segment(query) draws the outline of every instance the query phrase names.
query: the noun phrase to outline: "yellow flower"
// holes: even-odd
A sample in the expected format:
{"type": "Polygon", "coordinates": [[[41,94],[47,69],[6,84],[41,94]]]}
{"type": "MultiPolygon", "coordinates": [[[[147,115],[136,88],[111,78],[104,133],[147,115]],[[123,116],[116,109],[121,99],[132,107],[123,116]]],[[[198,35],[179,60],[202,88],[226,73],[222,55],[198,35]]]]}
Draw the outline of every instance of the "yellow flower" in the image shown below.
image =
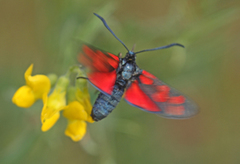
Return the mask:
{"type": "Polygon", "coordinates": [[[76,101],[74,101],[70,103],[69,104],[65,109],[63,112],[63,116],[67,118],[68,120],[68,125],[65,131],[65,135],[70,136],[73,141],[77,141],[81,140],[84,135],[85,135],[86,131],[86,129],[87,125],[85,121],[87,121],[88,117],[87,113],[84,109],[83,105],[76,101]]]}
{"type": "Polygon", "coordinates": [[[50,129],[56,122],[59,119],[60,115],[60,111],[63,110],[66,105],[66,93],[67,87],[69,83],[69,79],[63,76],[59,78],[54,90],[50,96],[48,97],[46,93],[43,97],[43,102],[44,104],[41,115],[42,129],[42,131],[46,131],[50,129]]]}
{"type": "Polygon", "coordinates": [[[67,127],[65,131],[65,135],[69,136],[74,141],[78,141],[82,139],[86,132],[87,125],[86,121],[92,123],[94,121],[90,115],[91,114],[92,106],[90,102],[90,97],[88,92],[86,80],[76,80],[76,87],[71,87],[68,89],[68,86],[70,82],[69,78],[72,73],[77,73],[80,75],[84,76],[84,72],[75,66],[70,68],[66,75],[60,77],[57,81],[57,76],[53,74],[48,77],[44,75],[36,75],[32,76],[33,63],[26,71],[24,75],[25,77],[26,85],[19,88],[13,96],[12,100],[17,106],[26,108],[31,106],[36,100],[41,99],[43,100],[43,106],[41,114],[41,120],[42,124],[41,131],[47,131],[57,122],[60,117],[60,111],[64,109],[63,116],[68,119],[68,123],[67,127]],[[51,86],[52,81],[52,85],[56,82],[55,87],[50,95],[48,96],[51,86]],[[68,100],[69,104],[66,106],[66,96],[67,88],[68,90],[68,100]]]}
{"type": "Polygon", "coordinates": [[[47,131],[56,123],[60,116],[60,112],[58,112],[51,117],[52,118],[47,119],[46,118],[44,122],[42,122],[42,126],[41,129],[43,132],[47,131]]]}
{"type": "Polygon", "coordinates": [[[91,103],[90,102],[90,96],[87,88],[84,88],[82,92],[79,88],[77,88],[76,95],[76,100],[82,104],[85,108],[84,108],[88,115],[88,117],[87,121],[93,123],[94,121],[90,115],[91,115],[92,107],[91,103]]]}
{"type": "Polygon", "coordinates": [[[44,94],[49,92],[51,84],[49,79],[47,76],[43,75],[37,75],[31,76],[33,67],[33,65],[32,63],[26,71],[24,75],[26,83],[27,84],[23,86],[18,89],[15,93],[12,99],[12,102],[18,106],[20,107],[27,108],[31,106],[35,103],[35,101],[42,98],[44,94]]]}
{"type": "Polygon", "coordinates": [[[70,87],[68,91],[69,99],[70,103],[66,106],[63,112],[63,116],[67,118],[68,120],[68,125],[65,131],[65,135],[69,136],[72,140],[76,142],[82,139],[84,136],[86,132],[87,125],[85,121],[92,122],[90,123],[94,122],[91,116],[90,116],[92,108],[90,101],[90,97],[86,87],[85,89],[87,90],[84,92],[83,92],[78,88],[74,87],[70,87]]]}
{"type": "MultiPolygon", "coordinates": [[[[95,122],[94,121],[90,115],[92,111],[92,106],[90,102],[90,96],[88,90],[87,84],[87,80],[83,79],[77,79],[76,82],[75,99],[82,104],[85,108],[84,108],[88,115],[88,120],[86,121],[93,123],[91,122],[95,122]]],[[[78,77],[84,77],[86,76],[83,70],[79,69],[78,70],[78,77]]]]}
{"type": "Polygon", "coordinates": [[[87,125],[85,121],[79,120],[68,120],[68,125],[66,130],[65,131],[65,135],[71,137],[72,140],[76,142],[82,139],[86,132],[87,125]]]}

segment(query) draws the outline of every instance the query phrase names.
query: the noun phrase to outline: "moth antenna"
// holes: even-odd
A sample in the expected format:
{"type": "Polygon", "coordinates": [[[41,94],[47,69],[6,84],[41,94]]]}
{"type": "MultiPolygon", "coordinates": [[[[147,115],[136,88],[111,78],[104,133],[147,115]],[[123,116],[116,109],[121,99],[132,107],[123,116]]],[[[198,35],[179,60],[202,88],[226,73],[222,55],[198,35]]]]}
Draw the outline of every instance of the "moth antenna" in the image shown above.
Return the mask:
{"type": "Polygon", "coordinates": [[[148,51],[152,51],[162,49],[169,48],[173,46],[179,46],[185,48],[184,46],[178,43],[174,43],[164,46],[159,47],[151,49],[142,50],[137,52],[135,52],[135,54],[144,52],[148,51]]]}
{"type": "Polygon", "coordinates": [[[125,44],[117,37],[107,24],[105,20],[103,19],[105,18],[103,18],[97,14],[95,12],[94,15],[98,17],[103,23],[105,27],[109,30],[114,37],[126,48],[129,53],[129,50],[125,44]]]}

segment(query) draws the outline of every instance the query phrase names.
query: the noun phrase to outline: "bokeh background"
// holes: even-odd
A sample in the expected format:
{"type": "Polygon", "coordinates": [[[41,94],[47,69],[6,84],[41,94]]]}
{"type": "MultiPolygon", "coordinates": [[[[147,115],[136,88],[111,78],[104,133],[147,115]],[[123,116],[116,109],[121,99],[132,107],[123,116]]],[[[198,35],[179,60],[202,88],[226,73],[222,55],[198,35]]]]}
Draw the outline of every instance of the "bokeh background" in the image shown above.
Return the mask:
{"type": "MultiPolygon", "coordinates": [[[[240,46],[240,0],[234,0],[153,0],[149,1],[131,0],[119,0],[115,1],[107,0],[0,0],[0,78],[0,164],[42,163],[75,164],[79,163],[94,164],[126,164],[130,163],[147,164],[171,163],[186,164],[219,163],[240,163],[240,46]],[[198,104],[200,112],[197,116],[186,120],[172,120],[163,118],[142,111],[129,105],[123,100],[109,117],[97,123],[89,124],[86,136],[79,142],[74,142],[63,134],[67,124],[66,119],[60,119],[54,127],[47,132],[41,132],[40,116],[42,105],[41,100],[29,109],[22,109],[12,104],[11,99],[16,89],[25,83],[23,75],[30,64],[34,62],[34,69],[33,74],[43,74],[54,73],[61,75],[67,71],[68,67],[77,63],[77,55],[82,41],[113,53],[126,52],[124,48],[104,27],[101,21],[94,16],[93,11],[105,18],[112,29],[121,40],[130,48],[136,43],[135,50],[139,50],[156,47],[176,42],[186,45],[185,49],[178,47],[146,53],[138,54],[137,62],[139,66],[155,75],[163,81],[176,88],[190,97],[198,104]]],[[[89,85],[93,103],[96,96],[94,89],[89,85]]]]}

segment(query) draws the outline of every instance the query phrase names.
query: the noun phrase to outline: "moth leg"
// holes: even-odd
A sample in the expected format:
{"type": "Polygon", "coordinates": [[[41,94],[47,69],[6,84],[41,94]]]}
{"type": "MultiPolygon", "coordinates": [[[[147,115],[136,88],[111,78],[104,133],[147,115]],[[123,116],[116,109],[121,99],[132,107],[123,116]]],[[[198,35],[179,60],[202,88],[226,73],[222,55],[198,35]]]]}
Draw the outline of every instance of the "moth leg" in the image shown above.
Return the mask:
{"type": "Polygon", "coordinates": [[[142,70],[137,67],[135,73],[134,71],[133,76],[135,76],[135,77],[141,74],[142,74],[142,70]]]}
{"type": "Polygon", "coordinates": [[[75,79],[84,79],[89,80],[87,77],[78,77],[75,79]]]}

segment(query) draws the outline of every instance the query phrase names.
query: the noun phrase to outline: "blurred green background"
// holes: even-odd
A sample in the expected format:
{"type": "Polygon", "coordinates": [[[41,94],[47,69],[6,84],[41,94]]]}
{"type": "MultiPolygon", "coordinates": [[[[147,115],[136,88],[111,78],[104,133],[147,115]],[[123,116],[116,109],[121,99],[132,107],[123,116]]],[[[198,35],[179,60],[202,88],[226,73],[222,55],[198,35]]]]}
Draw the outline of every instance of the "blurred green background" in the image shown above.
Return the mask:
{"type": "MultiPolygon", "coordinates": [[[[0,0],[0,90],[1,96],[0,125],[0,164],[52,163],[69,164],[85,163],[90,164],[126,164],[130,163],[147,164],[171,163],[186,164],[219,163],[240,163],[240,47],[240,0],[228,0],[154,0],[150,1],[126,0],[93,0],[0,0]],[[29,65],[34,62],[34,69],[33,74],[43,74],[54,73],[61,75],[67,71],[68,67],[77,63],[76,57],[82,41],[113,53],[126,52],[124,48],[104,27],[101,21],[94,16],[93,11],[104,17],[114,32],[130,49],[136,43],[135,51],[161,46],[175,42],[185,45],[185,49],[179,47],[139,54],[137,60],[139,67],[150,72],[163,81],[176,88],[190,97],[199,105],[200,112],[197,116],[186,120],[174,120],[166,119],[142,111],[129,105],[124,100],[119,104],[112,114],[102,121],[89,125],[87,134],[82,141],[76,143],[63,134],[67,123],[66,119],[60,119],[54,127],[47,132],[41,132],[40,116],[42,105],[41,100],[28,109],[22,109],[12,104],[11,99],[16,89],[25,83],[23,75],[29,65]]],[[[95,97],[93,88],[89,85],[93,102],[95,97]]]]}

